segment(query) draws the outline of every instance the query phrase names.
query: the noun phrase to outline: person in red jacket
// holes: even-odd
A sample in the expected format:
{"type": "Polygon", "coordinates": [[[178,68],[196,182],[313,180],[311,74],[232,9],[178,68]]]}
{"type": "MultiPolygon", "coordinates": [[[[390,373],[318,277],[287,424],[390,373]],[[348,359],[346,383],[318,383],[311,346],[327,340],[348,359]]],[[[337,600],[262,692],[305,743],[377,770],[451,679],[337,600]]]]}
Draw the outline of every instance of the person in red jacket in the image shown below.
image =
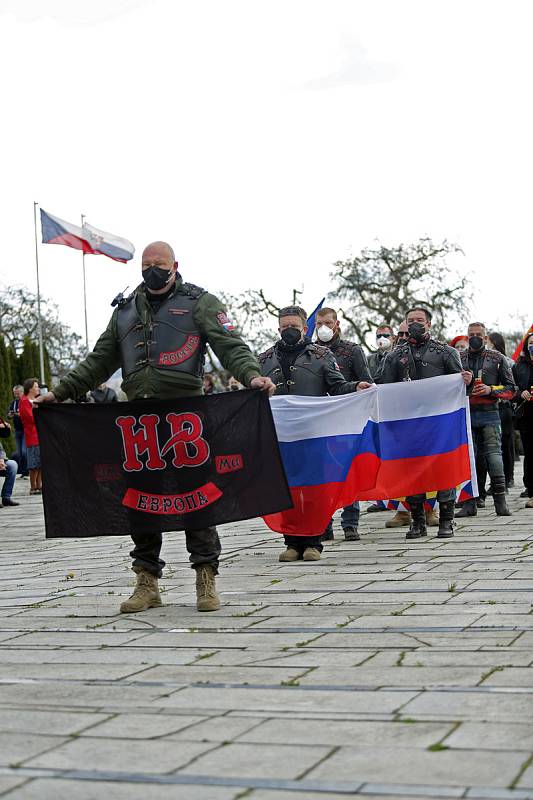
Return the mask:
{"type": "Polygon", "coordinates": [[[27,461],[30,477],[30,495],[42,493],[40,448],[38,435],[34,419],[33,410],[33,401],[40,393],[39,383],[37,378],[28,378],[23,385],[24,394],[20,401],[19,408],[20,418],[23,425],[27,451],[27,461]]]}

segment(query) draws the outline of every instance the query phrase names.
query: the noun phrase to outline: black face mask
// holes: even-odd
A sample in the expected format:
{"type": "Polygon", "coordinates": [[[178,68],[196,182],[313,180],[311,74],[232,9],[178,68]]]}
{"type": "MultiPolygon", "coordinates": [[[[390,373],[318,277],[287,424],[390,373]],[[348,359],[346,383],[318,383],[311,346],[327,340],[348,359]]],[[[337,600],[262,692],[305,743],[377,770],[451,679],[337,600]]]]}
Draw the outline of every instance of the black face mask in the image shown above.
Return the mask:
{"type": "Polygon", "coordinates": [[[166,287],[172,275],[172,270],[153,266],[143,270],[142,275],[144,282],[149,289],[156,290],[160,290],[166,287]]]}
{"type": "Polygon", "coordinates": [[[473,335],[469,337],[469,345],[470,349],[476,351],[480,350],[483,346],[483,337],[477,335],[473,335]]]}
{"type": "Polygon", "coordinates": [[[413,322],[408,325],[408,329],[409,339],[410,339],[416,342],[419,342],[423,340],[426,334],[425,326],[419,322],[413,322]]]}
{"type": "Polygon", "coordinates": [[[287,345],[292,346],[298,344],[300,340],[302,335],[300,330],[296,328],[290,328],[290,327],[283,330],[281,334],[281,338],[287,345]]]}

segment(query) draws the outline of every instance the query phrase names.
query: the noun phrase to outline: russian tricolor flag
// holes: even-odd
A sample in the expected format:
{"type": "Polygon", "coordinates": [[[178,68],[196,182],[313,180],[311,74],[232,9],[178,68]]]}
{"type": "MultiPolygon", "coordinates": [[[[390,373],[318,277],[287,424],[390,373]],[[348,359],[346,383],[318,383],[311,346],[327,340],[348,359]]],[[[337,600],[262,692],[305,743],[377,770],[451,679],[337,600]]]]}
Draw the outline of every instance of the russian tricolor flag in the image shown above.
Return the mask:
{"type": "Polygon", "coordinates": [[[87,254],[101,254],[113,259],[124,263],[133,258],[135,250],[134,245],[128,240],[98,229],[86,223],[81,227],[71,224],[40,209],[42,234],[42,243],[58,244],[65,245],[82,251],[87,254]]]}
{"type": "Polygon", "coordinates": [[[447,489],[470,480],[475,496],[477,490],[468,402],[461,374],[373,387],[364,391],[336,397],[314,397],[292,396],[272,398],[271,404],[283,461],[294,504],[293,509],[266,517],[265,521],[273,531],[294,535],[314,535],[322,533],[336,510],[357,500],[369,500],[405,497],[409,495],[447,489]]]}

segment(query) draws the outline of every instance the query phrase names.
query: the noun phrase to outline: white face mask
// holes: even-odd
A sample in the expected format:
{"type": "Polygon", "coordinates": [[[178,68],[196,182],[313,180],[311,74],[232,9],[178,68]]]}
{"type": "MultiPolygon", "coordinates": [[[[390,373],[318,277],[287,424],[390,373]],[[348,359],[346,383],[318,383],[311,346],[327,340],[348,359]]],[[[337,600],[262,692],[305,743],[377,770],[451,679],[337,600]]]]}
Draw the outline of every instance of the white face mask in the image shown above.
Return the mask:
{"type": "Polygon", "coordinates": [[[384,337],[382,336],[377,338],[377,344],[379,349],[386,349],[390,347],[391,345],[391,339],[388,337],[384,337]]]}
{"type": "Polygon", "coordinates": [[[334,331],[327,326],[322,324],[317,330],[317,335],[318,339],[322,342],[330,342],[334,335],[334,331]]]}

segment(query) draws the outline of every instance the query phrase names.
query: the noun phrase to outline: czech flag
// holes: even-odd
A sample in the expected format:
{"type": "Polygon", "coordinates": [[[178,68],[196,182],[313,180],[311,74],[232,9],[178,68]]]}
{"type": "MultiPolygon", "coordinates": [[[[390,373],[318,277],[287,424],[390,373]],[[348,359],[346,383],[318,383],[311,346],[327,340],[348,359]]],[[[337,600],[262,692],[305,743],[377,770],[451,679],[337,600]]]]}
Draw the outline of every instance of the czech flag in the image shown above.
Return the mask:
{"type": "Polygon", "coordinates": [[[284,396],[271,398],[271,403],[281,453],[294,505],[293,509],[265,517],[266,524],[275,531],[292,535],[321,535],[335,510],[358,500],[401,498],[420,493],[432,493],[470,481],[473,494],[477,496],[477,489],[468,401],[461,375],[447,375],[423,380],[376,386],[361,392],[335,397],[284,396]]]}
{"type": "Polygon", "coordinates": [[[86,254],[105,255],[114,260],[124,263],[133,258],[135,250],[134,246],[130,241],[98,229],[86,223],[81,227],[71,224],[40,209],[42,234],[42,243],[59,244],[81,250],[86,254]]]}

